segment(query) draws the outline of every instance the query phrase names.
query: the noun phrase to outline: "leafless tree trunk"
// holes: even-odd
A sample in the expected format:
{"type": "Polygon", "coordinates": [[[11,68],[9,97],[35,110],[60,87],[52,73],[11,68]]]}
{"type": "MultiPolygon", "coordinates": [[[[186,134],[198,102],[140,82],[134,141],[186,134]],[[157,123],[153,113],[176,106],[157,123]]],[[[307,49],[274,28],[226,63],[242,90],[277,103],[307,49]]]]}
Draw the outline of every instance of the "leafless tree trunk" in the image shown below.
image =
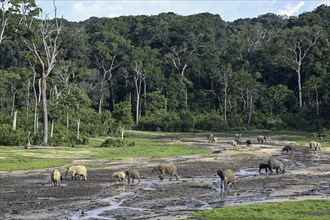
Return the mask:
{"type": "Polygon", "coordinates": [[[104,102],[104,97],[105,87],[106,83],[110,81],[112,78],[112,71],[120,65],[114,65],[115,60],[117,56],[116,54],[114,55],[113,56],[111,62],[110,67],[107,67],[106,63],[103,57],[101,58],[97,58],[96,56],[96,61],[98,65],[102,70],[103,73],[102,78],[100,84],[100,95],[98,111],[100,115],[102,113],[102,109],[104,102]]]}
{"type": "Polygon", "coordinates": [[[43,53],[40,52],[40,48],[37,44],[38,39],[33,39],[30,41],[25,40],[25,42],[28,47],[38,61],[41,66],[40,76],[41,80],[41,96],[42,100],[43,122],[43,132],[42,145],[48,145],[48,120],[47,97],[47,78],[51,72],[55,65],[56,60],[58,45],[57,41],[61,31],[61,27],[62,23],[59,23],[56,17],[56,9],[55,2],[54,0],[55,14],[55,23],[50,25],[50,21],[46,19],[41,21],[39,27],[37,31],[38,35],[41,37],[42,43],[43,53]]]}
{"type": "Polygon", "coordinates": [[[303,105],[302,95],[301,74],[301,70],[302,62],[306,57],[310,50],[316,43],[321,33],[317,32],[312,34],[312,36],[301,36],[299,37],[294,45],[288,47],[288,51],[291,52],[290,57],[286,57],[289,61],[291,56],[293,59],[294,64],[293,68],[296,72],[297,76],[298,89],[299,105],[301,108],[303,105]]]}
{"type": "Polygon", "coordinates": [[[17,112],[19,111],[16,110],[13,115],[13,121],[12,130],[15,131],[16,130],[17,120],[17,112]]]}
{"type": "Polygon", "coordinates": [[[77,120],[77,136],[76,136],[78,140],[80,137],[80,121],[81,121],[79,117],[77,120]]]}
{"type": "Polygon", "coordinates": [[[134,81],[136,93],[136,123],[137,125],[139,121],[140,111],[140,98],[142,87],[142,82],[144,81],[145,77],[143,74],[143,66],[142,62],[139,61],[135,61],[134,73],[134,81]]]}

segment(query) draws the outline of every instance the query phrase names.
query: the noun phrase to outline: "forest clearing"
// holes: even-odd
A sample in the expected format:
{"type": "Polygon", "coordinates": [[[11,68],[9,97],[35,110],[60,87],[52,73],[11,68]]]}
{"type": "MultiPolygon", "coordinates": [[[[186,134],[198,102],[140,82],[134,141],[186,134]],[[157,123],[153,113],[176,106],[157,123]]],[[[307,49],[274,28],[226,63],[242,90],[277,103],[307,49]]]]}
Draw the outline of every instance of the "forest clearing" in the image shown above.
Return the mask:
{"type": "MultiPolygon", "coordinates": [[[[312,200],[330,200],[330,150],[328,141],[324,141],[320,151],[310,150],[308,144],[303,144],[302,138],[298,141],[299,145],[292,153],[280,152],[283,147],[293,141],[283,140],[278,136],[267,136],[267,143],[257,144],[256,136],[242,137],[243,142],[247,139],[253,140],[253,146],[247,147],[245,143],[234,147],[228,144],[229,137],[219,137],[217,143],[209,143],[205,135],[195,134],[193,136],[179,137],[164,137],[157,140],[168,146],[175,145],[179,154],[181,146],[197,147],[207,150],[202,153],[189,155],[160,157],[155,154],[155,156],[127,158],[113,160],[89,158],[85,153],[81,158],[74,158],[72,164],[84,164],[88,169],[88,181],[72,181],[70,176],[66,177],[59,186],[52,186],[50,179],[50,174],[54,167],[50,168],[24,171],[1,171],[0,206],[1,218],[6,219],[152,219],[173,219],[191,217],[193,212],[221,207],[272,202],[312,200]],[[165,175],[164,180],[160,181],[157,174],[151,175],[152,168],[156,165],[168,162],[175,163],[178,169],[179,180],[169,180],[169,176],[165,175]],[[238,189],[231,188],[227,191],[220,190],[220,179],[215,173],[220,169],[231,169],[235,172],[238,189]],[[120,183],[111,176],[113,172],[134,168],[140,171],[141,183],[120,183]],[[259,173],[259,164],[266,162],[271,157],[283,162],[287,168],[285,173],[266,174],[264,170],[259,173]]],[[[66,165],[58,168],[64,176],[66,165]]],[[[24,150],[32,155],[34,149],[24,150]]],[[[103,152],[110,149],[102,148],[103,152]]],[[[138,139],[136,148],[140,145],[138,139]]]]}

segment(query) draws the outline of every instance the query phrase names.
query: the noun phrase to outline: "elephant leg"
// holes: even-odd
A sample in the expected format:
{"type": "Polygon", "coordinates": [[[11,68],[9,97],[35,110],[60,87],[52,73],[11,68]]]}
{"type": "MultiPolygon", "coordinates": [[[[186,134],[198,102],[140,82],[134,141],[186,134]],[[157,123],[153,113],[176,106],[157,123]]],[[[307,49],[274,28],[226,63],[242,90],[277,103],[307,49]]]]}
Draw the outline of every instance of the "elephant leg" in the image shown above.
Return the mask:
{"type": "Polygon", "coordinates": [[[74,171],[76,170],[72,171],[72,181],[73,179],[74,177],[76,181],[76,171],[74,171]]]}

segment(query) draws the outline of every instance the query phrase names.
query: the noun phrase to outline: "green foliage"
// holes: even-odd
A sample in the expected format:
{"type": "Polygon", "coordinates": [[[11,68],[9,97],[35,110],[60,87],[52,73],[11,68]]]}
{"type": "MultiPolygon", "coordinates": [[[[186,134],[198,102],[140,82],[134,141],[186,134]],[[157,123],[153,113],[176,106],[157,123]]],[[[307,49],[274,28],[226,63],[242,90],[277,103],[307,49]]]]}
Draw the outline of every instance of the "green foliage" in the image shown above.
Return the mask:
{"type": "Polygon", "coordinates": [[[242,206],[232,206],[228,207],[220,208],[204,211],[194,213],[190,219],[252,219],[267,219],[271,220],[286,219],[311,219],[324,220],[329,219],[330,214],[329,210],[330,202],[329,200],[305,200],[307,201],[289,202],[270,203],[264,204],[257,204],[242,206]]]}
{"type": "Polygon", "coordinates": [[[135,146],[135,142],[130,141],[126,139],[121,139],[109,138],[107,139],[99,146],[104,148],[115,147],[133,147],[135,146]]]}
{"type": "Polygon", "coordinates": [[[9,146],[21,146],[26,145],[27,141],[27,134],[24,132],[20,130],[12,131],[11,125],[7,124],[3,124],[1,125],[0,126],[0,145],[9,146]]]}
{"type": "MultiPolygon", "coordinates": [[[[261,15],[256,18],[241,19],[231,22],[222,21],[221,16],[207,13],[186,16],[182,16],[171,13],[163,13],[156,16],[130,16],[114,18],[92,18],[78,23],[63,21],[62,31],[57,42],[59,46],[56,64],[47,81],[47,98],[49,122],[55,120],[55,129],[60,128],[49,143],[72,145],[83,142],[74,140],[80,120],[80,135],[85,136],[102,136],[117,135],[134,126],[134,120],[141,116],[136,128],[153,131],[186,131],[203,130],[212,131],[258,129],[282,130],[287,128],[302,129],[314,132],[330,128],[330,106],[329,97],[330,77],[328,39],[329,33],[329,6],[321,5],[316,9],[288,19],[272,14],[261,15]],[[298,69],[302,77],[301,83],[303,104],[299,106],[297,79],[298,69]],[[305,52],[299,70],[295,61],[297,51],[305,52]],[[66,125],[71,134],[66,134],[66,125]]],[[[21,18],[18,9],[20,1],[5,1],[9,4],[5,15],[9,18],[0,50],[0,91],[1,97],[0,124],[11,124],[13,119],[12,112],[18,111],[17,132],[1,131],[9,135],[5,140],[9,143],[24,144],[25,133],[33,130],[35,105],[39,124],[42,125],[42,110],[39,98],[40,65],[35,65],[36,59],[22,39],[42,45],[42,40],[35,29],[41,21],[35,18],[30,29],[23,23],[30,21],[31,17],[27,16],[27,21],[21,18]]],[[[33,0],[26,0],[25,4],[28,15],[37,15],[40,11],[33,0]]],[[[37,135],[31,137],[31,143],[40,145],[40,129],[37,135]]]]}
{"type": "Polygon", "coordinates": [[[224,119],[223,116],[215,112],[209,112],[211,113],[206,113],[198,115],[196,118],[197,118],[196,129],[203,130],[215,131],[219,131],[226,130],[227,128],[227,123],[224,119]]]}

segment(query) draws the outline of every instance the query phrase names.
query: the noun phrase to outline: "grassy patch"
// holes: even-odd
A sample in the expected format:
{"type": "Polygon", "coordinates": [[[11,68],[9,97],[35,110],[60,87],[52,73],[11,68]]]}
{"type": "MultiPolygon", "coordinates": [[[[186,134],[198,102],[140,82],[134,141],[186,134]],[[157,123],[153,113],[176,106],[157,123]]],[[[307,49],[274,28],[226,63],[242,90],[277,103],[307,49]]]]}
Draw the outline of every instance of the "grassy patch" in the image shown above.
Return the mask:
{"type": "Polygon", "coordinates": [[[42,158],[27,156],[17,156],[13,157],[8,157],[0,159],[0,171],[24,170],[37,169],[53,167],[58,167],[63,166],[69,163],[71,160],[67,159],[55,158],[42,158]]]}
{"type": "Polygon", "coordinates": [[[255,156],[253,154],[249,153],[238,153],[236,154],[232,154],[228,156],[233,157],[242,157],[251,156],[255,156]]]}
{"type": "MultiPolygon", "coordinates": [[[[191,155],[209,153],[208,149],[203,148],[196,146],[190,146],[182,144],[172,144],[164,140],[152,137],[148,138],[144,137],[137,138],[129,137],[127,139],[135,142],[135,147],[123,147],[101,148],[98,147],[107,137],[101,137],[99,138],[92,138],[89,146],[80,146],[73,148],[69,147],[65,148],[37,149],[30,149],[28,150],[21,147],[9,146],[0,146],[0,170],[4,171],[37,169],[62,166],[69,164],[78,159],[91,160],[95,159],[112,160],[118,160],[131,157],[131,158],[142,157],[163,157],[176,156],[191,155]]],[[[99,167],[107,166],[105,164],[93,164],[90,166],[99,167]]]]}
{"type": "Polygon", "coordinates": [[[261,204],[256,204],[244,206],[235,206],[220,208],[204,211],[193,213],[193,216],[189,219],[249,219],[253,220],[260,219],[274,219],[278,220],[285,219],[299,219],[328,220],[330,217],[330,200],[306,200],[308,201],[288,202],[273,203],[261,204]]]}

